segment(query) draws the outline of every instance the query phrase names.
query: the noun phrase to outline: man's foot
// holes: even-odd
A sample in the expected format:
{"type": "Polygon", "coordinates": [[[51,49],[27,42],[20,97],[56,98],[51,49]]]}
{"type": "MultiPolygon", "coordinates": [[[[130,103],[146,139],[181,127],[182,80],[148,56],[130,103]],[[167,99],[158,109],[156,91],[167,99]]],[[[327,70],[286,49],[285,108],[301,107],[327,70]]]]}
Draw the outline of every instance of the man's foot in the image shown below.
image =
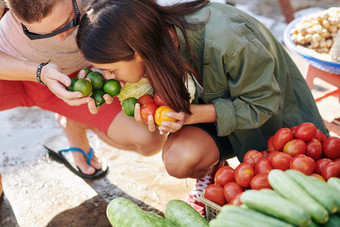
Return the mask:
{"type": "Polygon", "coordinates": [[[208,185],[213,183],[214,181],[214,177],[216,172],[220,167],[228,165],[227,161],[223,161],[216,165],[211,172],[206,176],[202,178],[196,180],[195,186],[193,188],[189,193],[186,198],[185,201],[186,202],[190,205],[203,216],[205,216],[205,206],[201,201],[200,197],[203,192],[208,185]]]}
{"type": "Polygon", "coordinates": [[[68,146],[68,141],[64,135],[58,135],[60,136],[55,136],[48,139],[44,142],[44,146],[48,151],[49,156],[54,158],[62,163],[76,174],[82,178],[95,179],[105,175],[107,172],[108,168],[107,164],[104,160],[100,161],[98,157],[96,157],[92,148],[88,148],[86,151],[80,148],[76,147],[71,147],[64,149],[60,149],[68,146]]]}
{"type": "Polygon", "coordinates": [[[73,158],[76,165],[84,174],[91,175],[97,170],[95,169],[101,169],[102,165],[102,161],[96,156],[95,151],[92,158],[90,162],[91,164],[90,166],[87,162],[87,160],[86,158],[82,153],[78,152],[72,152],[73,158]]]}

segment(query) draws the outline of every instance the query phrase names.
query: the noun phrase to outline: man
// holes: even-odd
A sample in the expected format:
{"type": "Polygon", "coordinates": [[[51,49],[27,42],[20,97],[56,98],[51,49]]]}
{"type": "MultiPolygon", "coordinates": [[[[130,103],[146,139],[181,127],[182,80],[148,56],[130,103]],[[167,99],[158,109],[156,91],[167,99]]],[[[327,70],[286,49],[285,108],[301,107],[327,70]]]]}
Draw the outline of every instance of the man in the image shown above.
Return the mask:
{"type": "Polygon", "coordinates": [[[73,170],[82,177],[89,178],[96,178],[105,174],[106,169],[102,168],[102,164],[90,147],[87,137],[86,130],[92,130],[105,142],[119,149],[135,151],[143,155],[152,155],[159,152],[165,140],[165,136],[155,131],[151,132],[144,126],[138,123],[134,118],[128,117],[121,111],[121,106],[118,99],[106,96],[106,104],[97,109],[91,97],[82,97],[81,92],[69,92],[64,88],[71,84],[70,76],[76,76],[78,71],[89,65],[80,52],[76,45],[75,38],[79,21],[85,5],[88,1],[72,0],[0,0],[2,4],[6,2],[9,10],[0,21],[0,111],[21,106],[31,107],[36,106],[49,111],[55,112],[59,123],[63,129],[71,148],[65,151],[72,151],[73,160],[69,160],[65,154],[54,150],[49,150],[67,165],[74,161],[73,170]]]}

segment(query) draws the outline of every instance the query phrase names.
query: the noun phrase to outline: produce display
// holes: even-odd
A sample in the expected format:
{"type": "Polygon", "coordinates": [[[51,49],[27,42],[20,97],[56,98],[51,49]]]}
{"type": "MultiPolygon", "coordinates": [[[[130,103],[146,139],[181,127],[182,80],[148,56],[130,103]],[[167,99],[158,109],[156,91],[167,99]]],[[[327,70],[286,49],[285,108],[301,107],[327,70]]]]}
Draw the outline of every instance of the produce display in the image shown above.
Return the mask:
{"type": "Polygon", "coordinates": [[[240,197],[242,205],[232,205],[228,204],[223,206],[217,216],[209,222],[209,226],[213,227],[232,226],[241,226],[245,227],[252,226],[333,226],[340,226],[340,188],[338,187],[340,183],[340,179],[336,177],[330,178],[327,182],[312,176],[305,175],[299,171],[290,169],[284,171],[277,169],[273,169],[268,173],[269,182],[273,189],[263,189],[257,190],[251,189],[244,191],[240,197]]]}
{"type": "MultiPolygon", "coordinates": [[[[329,190],[320,189],[320,184],[331,179],[332,185],[337,185],[333,179],[339,179],[340,175],[340,138],[336,137],[327,137],[311,123],[305,122],[291,128],[280,128],[274,135],[268,139],[268,149],[263,151],[249,150],[245,155],[243,161],[235,169],[229,166],[220,167],[216,172],[214,176],[214,183],[207,186],[202,197],[202,201],[213,214],[208,214],[207,219],[209,220],[215,217],[224,205],[243,205],[241,198],[244,192],[251,190],[260,190],[273,191],[273,183],[275,186],[275,179],[270,182],[269,175],[273,170],[279,170],[284,171],[288,170],[296,170],[294,174],[294,179],[300,179],[299,182],[292,182],[286,185],[286,191],[298,195],[299,190],[292,190],[292,185],[297,185],[307,188],[310,187],[310,191],[315,195],[325,195],[314,199],[317,203],[311,201],[301,196],[297,196],[296,201],[302,198],[302,203],[308,204],[308,209],[314,209],[315,218],[320,221],[327,216],[326,213],[333,213],[335,208],[334,200],[329,193],[329,190]],[[308,175],[312,178],[304,181],[298,173],[302,173],[308,175]],[[312,179],[316,179],[319,183],[315,183],[312,179]]],[[[276,181],[281,181],[281,177],[277,177],[276,181]]],[[[335,203],[338,208],[340,204],[335,203]]],[[[288,171],[288,175],[293,174],[288,171]]],[[[274,196],[271,192],[270,196],[274,196]]]]}

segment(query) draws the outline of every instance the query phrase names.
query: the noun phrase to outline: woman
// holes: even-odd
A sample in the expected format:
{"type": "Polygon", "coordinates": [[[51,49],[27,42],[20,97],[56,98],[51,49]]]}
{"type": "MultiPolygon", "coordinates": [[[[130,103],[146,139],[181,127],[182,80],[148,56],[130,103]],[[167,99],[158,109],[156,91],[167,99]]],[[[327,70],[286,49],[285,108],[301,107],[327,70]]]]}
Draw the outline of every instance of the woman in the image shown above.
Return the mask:
{"type": "MultiPolygon", "coordinates": [[[[167,114],[178,122],[163,122],[159,129],[161,133],[171,132],[164,146],[162,156],[166,169],[170,175],[179,178],[201,178],[208,175],[218,162],[235,154],[242,163],[244,154],[250,149],[263,150],[267,149],[267,141],[279,128],[295,126],[303,122],[312,122],[324,133],[328,135],[311,93],[304,79],[295,64],[276,39],[260,22],[238,9],[228,5],[201,0],[182,3],[171,6],[161,6],[151,0],[95,0],[82,19],[77,37],[77,43],[86,58],[99,68],[104,70],[106,78],[116,78],[122,83],[139,81],[145,73],[153,88],[176,112],[167,114]],[[189,104],[189,95],[184,82],[187,71],[193,72],[196,80],[197,96],[193,103],[189,104]]],[[[140,119],[137,114],[136,121],[140,119]]]]}

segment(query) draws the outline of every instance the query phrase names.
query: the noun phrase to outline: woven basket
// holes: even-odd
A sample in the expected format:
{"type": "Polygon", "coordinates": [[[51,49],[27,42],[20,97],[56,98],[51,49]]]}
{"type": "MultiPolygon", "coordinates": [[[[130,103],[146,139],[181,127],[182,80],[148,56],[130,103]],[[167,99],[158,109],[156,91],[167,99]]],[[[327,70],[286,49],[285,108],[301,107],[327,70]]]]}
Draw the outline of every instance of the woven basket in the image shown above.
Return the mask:
{"type": "Polygon", "coordinates": [[[206,217],[207,221],[209,221],[215,218],[220,211],[222,207],[213,202],[209,200],[204,197],[204,193],[202,193],[200,197],[201,201],[205,206],[206,212],[206,217]]]}

